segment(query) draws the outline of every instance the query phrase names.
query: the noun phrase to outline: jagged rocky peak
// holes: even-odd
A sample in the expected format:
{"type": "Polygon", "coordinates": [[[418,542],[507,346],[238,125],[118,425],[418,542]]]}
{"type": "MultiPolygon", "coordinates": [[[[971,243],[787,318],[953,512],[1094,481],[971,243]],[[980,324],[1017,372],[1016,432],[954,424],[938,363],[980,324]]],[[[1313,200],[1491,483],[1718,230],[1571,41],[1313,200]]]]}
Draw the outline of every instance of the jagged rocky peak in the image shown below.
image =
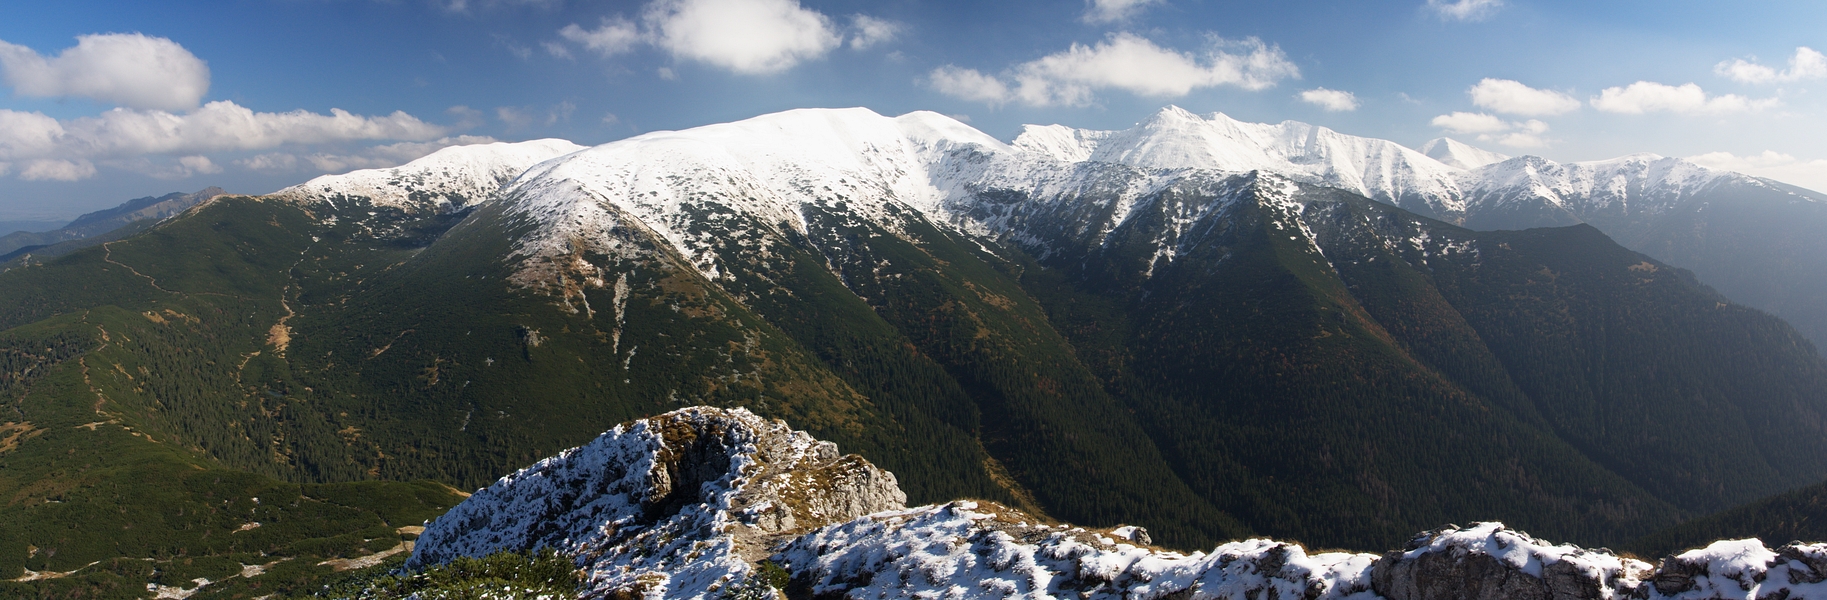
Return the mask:
{"type": "Polygon", "coordinates": [[[275,197],[301,202],[334,202],[342,198],[350,199],[365,198],[374,205],[412,210],[454,210],[489,200],[505,185],[537,163],[584,149],[581,145],[559,139],[541,139],[515,143],[502,142],[449,146],[395,168],[359,170],[337,175],[325,175],[274,193],[275,197]]]}
{"type": "Polygon", "coordinates": [[[1772,551],[1756,540],[1723,541],[1651,564],[1600,550],[1553,544],[1491,522],[1419,533],[1405,548],[1385,553],[1309,552],[1299,545],[1260,538],[1223,544],[1207,552],[1183,553],[1154,547],[1140,527],[1090,528],[1048,521],[996,503],[964,500],[909,509],[893,475],[808,434],[740,409],[692,407],[619,426],[594,440],[503,478],[428,525],[406,567],[410,569],[496,552],[552,548],[573,557],[586,576],[584,598],[1111,598],[1302,598],[1312,600],[1578,599],[1595,600],[1827,598],[1827,544],[1790,544],[1772,551]],[[787,582],[761,575],[762,560],[784,569],[787,582]]]}
{"type": "Polygon", "coordinates": [[[1504,161],[1510,158],[1509,156],[1468,145],[1449,138],[1441,137],[1429,141],[1417,149],[1422,153],[1444,164],[1461,169],[1472,169],[1504,161]]]}
{"type": "Polygon", "coordinates": [[[494,552],[553,548],[574,557],[587,574],[588,596],[704,598],[748,581],[757,561],[766,558],[781,541],[820,526],[903,507],[905,497],[893,475],[854,455],[840,455],[835,445],[740,409],[694,407],[621,425],[590,442],[511,474],[475,494],[425,529],[407,566],[439,564],[460,556],[483,556],[494,552]]]}

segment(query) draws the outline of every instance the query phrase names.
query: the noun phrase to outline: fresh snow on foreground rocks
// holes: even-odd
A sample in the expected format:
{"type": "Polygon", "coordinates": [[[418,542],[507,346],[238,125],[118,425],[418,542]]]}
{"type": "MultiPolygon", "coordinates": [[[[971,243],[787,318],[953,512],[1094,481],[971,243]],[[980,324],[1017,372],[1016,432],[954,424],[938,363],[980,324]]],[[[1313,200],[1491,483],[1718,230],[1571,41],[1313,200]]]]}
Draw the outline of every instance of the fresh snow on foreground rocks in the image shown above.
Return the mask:
{"type": "Polygon", "coordinates": [[[965,501],[909,509],[893,475],[810,435],[740,409],[693,407],[619,426],[594,440],[500,479],[428,526],[406,566],[409,570],[495,552],[553,548],[572,556],[586,576],[582,598],[1011,598],[1400,600],[1443,599],[1704,599],[1827,598],[1827,544],[1791,544],[1772,551],[1756,540],[1725,541],[1664,559],[1659,566],[1597,550],[1553,544],[1491,522],[1421,533],[1403,549],[1383,554],[1333,552],[1310,554],[1299,545],[1262,539],[1225,543],[1208,552],[1179,553],[1151,547],[1141,527],[1099,529],[1049,523],[996,503],[965,501]],[[785,590],[772,589],[757,574],[763,559],[783,567],[792,580],[785,590]]]}

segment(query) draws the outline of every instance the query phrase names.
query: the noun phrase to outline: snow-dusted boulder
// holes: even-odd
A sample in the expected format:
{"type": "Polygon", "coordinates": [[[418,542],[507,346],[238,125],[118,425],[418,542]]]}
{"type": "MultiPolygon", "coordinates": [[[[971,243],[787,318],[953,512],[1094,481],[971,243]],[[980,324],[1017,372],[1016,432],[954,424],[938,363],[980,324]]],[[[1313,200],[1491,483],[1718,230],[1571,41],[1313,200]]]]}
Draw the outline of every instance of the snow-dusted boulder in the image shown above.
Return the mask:
{"type": "Polygon", "coordinates": [[[1663,559],[1642,598],[1696,600],[1721,598],[1772,599],[1827,598],[1827,544],[1791,543],[1771,552],[1758,539],[1717,541],[1706,547],[1663,559]]]}
{"type": "Polygon", "coordinates": [[[482,556],[496,552],[553,548],[574,557],[587,576],[585,597],[711,598],[729,586],[747,583],[756,566],[781,541],[813,528],[881,511],[902,509],[905,498],[893,475],[854,455],[840,456],[835,445],[744,410],[695,407],[621,425],[590,442],[505,477],[477,493],[426,527],[407,565],[409,569],[443,563],[460,556],[482,556]]]}
{"type": "Polygon", "coordinates": [[[1646,562],[1616,556],[1607,550],[1589,550],[1537,540],[1523,532],[1511,530],[1498,523],[1476,523],[1468,528],[1449,527],[1420,534],[1403,551],[1391,552],[1377,562],[1373,579],[1375,592],[1391,600],[1500,599],[1532,600],[1611,599],[1633,597],[1653,568],[1646,562]]]}

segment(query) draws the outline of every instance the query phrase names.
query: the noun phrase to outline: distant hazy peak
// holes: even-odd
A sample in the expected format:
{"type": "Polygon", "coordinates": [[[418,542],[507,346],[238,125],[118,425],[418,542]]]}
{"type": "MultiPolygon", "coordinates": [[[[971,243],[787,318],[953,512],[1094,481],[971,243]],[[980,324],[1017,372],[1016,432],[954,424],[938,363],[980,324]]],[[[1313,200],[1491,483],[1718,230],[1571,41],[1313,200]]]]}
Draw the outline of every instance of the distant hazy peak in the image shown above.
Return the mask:
{"type": "Polygon", "coordinates": [[[1429,157],[1449,166],[1468,170],[1504,161],[1510,158],[1509,156],[1468,145],[1449,138],[1442,137],[1431,140],[1420,147],[1419,151],[1429,157]]]}

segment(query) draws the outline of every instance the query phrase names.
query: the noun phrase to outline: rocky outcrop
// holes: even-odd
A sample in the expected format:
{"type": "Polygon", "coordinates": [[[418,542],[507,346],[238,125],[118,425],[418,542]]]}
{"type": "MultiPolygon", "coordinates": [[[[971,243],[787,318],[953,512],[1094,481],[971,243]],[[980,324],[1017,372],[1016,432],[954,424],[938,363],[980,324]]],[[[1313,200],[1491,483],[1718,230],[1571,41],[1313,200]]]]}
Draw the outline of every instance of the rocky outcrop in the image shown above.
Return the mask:
{"type": "Polygon", "coordinates": [[[583,446],[568,450],[504,478],[479,492],[427,527],[406,567],[413,568],[446,562],[458,556],[481,556],[496,552],[552,548],[573,556],[586,574],[586,598],[653,597],[684,598],[711,597],[751,578],[756,566],[779,542],[814,528],[876,512],[902,509],[906,498],[892,475],[855,456],[841,456],[835,445],[745,411],[697,407],[621,425],[583,446]]]}
{"type": "Polygon", "coordinates": [[[1389,553],[1377,561],[1372,578],[1373,588],[1380,596],[1394,600],[1500,599],[1533,600],[1611,599],[1632,597],[1652,570],[1648,563],[1615,555],[1606,550],[1589,550],[1567,545],[1556,545],[1534,539],[1524,532],[1510,530],[1498,523],[1479,523],[1467,528],[1450,527],[1421,534],[1412,540],[1404,550],[1389,553]]]}
{"type": "Polygon", "coordinates": [[[573,557],[585,575],[583,598],[1023,598],[1369,600],[1574,600],[1827,599],[1827,544],[1792,543],[1772,551],[1756,540],[1725,541],[1664,559],[1657,566],[1609,552],[1547,542],[1493,522],[1420,533],[1404,549],[1383,555],[1339,552],[1309,554],[1299,545],[1263,539],[1226,543],[1206,552],[1181,553],[1150,547],[1147,532],[1136,526],[1099,529],[1052,523],[996,503],[965,501],[909,509],[893,475],[778,421],[767,421],[743,409],[696,407],[622,425],[588,443],[500,479],[425,528],[407,569],[500,551],[554,548],[573,557]]]}

